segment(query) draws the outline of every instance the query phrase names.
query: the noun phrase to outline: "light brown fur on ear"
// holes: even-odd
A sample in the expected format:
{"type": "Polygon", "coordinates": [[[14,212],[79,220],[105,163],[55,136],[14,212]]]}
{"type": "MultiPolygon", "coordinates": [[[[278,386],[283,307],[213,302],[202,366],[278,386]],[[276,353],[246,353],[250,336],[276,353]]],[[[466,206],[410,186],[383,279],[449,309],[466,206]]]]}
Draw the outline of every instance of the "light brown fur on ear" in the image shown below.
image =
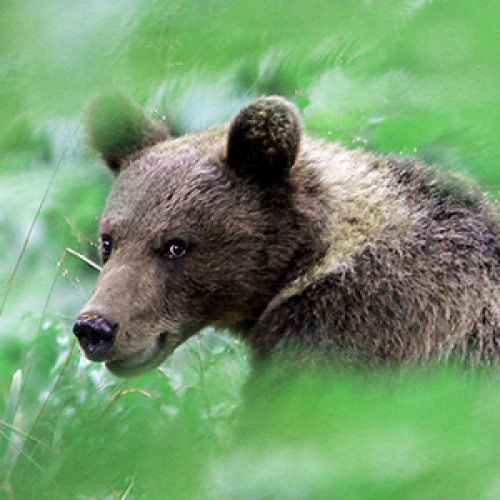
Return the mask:
{"type": "Polygon", "coordinates": [[[301,130],[300,123],[294,106],[282,97],[276,96],[263,96],[244,107],[234,119],[230,128],[227,149],[227,157],[228,165],[239,175],[256,181],[262,185],[279,183],[288,177],[288,172],[295,162],[299,151],[301,130]]]}
{"type": "Polygon", "coordinates": [[[120,93],[113,92],[101,95],[91,101],[86,110],[84,120],[90,145],[101,154],[108,167],[116,175],[121,169],[125,158],[149,146],[167,139],[169,135],[165,125],[151,117],[137,105],[120,93]]]}

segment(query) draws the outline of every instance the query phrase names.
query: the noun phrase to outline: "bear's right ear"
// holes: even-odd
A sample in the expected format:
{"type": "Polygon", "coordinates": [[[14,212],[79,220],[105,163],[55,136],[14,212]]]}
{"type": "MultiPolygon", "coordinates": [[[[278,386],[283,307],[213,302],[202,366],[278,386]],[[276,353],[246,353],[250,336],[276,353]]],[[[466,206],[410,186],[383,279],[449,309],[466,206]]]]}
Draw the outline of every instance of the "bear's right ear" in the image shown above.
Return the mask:
{"type": "Polygon", "coordinates": [[[234,119],[230,126],[227,147],[227,163],[230,168],[241,177],[248,179],[265,187],[281,184],[287,181],[290,169],[296,161],[300,147],[301,129],[295,106],[280,96],[264,96],[255,100],[243,108],[234,119]]]}
{"type": "Polygon", "coordinates": [[[85,112],[84,121],[88,139],[90,146],[99,152],[112,172],[117,175],[123,166],[123,160],[130,155],[137,152],[146,147],[150,146],[167,139],[169,135],[167,130],[160,121],[155,120],[137,105],[118,92],[114,92],[101,95],[90,102],[85,112]]]}

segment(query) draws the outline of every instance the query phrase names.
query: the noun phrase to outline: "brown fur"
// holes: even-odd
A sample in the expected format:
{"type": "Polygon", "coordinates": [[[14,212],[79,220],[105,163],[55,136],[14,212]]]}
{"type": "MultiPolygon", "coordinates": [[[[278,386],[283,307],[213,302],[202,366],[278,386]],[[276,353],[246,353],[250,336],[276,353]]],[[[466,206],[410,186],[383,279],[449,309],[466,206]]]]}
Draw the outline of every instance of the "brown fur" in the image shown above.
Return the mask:
{"type": "Polygon", "coordinates": [[[292,348],[299,357],[314,359],[317,353],[336,359],[354,359],[371,364],[375,363],[457,355],[488,363],[497,359],[500,330],[499,218],[494,206],[461,180],[409,159],[380,156],[302,137],[294,108],[282,98],[269,97],[256,100],[241,111],[232,124],[151,145],[151,137],[162,137],[157,124],[142,117],[139,126],[135,105],[128,115],[121,101],[119,114],[114,112],[108,98],[95,102],[89,110],[90,136],[117,177],[101,219],[101,234],[112,239],[112,249],[91,298],[78,317],[75,331],[90,360],[105,361],[110,370],[121,375],[134,374],[156,366],[181,342],[207,325],[227,327],[247,340],[257,360],[292,348]],[[118,137],[100,141],[103,128],[102,118],[92,121],[102,108],[109,110],[107,122],[117,126],[118,137]],[[169,248],[178,241],[187,243],[186,254],[179,258],[169,258],[169,248]],[[125,152],[117,161],[117,151],[125,152]]]}

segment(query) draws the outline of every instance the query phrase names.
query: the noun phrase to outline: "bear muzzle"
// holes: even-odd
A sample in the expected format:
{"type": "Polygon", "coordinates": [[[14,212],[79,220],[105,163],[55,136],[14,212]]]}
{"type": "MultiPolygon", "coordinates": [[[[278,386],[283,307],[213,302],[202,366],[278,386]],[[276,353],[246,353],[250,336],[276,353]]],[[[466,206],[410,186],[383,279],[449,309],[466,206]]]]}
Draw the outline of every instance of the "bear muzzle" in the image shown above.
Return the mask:
{"type": "Polygon", "coordinates": [[[118,329],[118,323],[112,323],[97,313],[84,313],[77,316],[73,329],[73,333],[77,338],[79,343],[87,358],[92,361],[105,361],[109,359],[110,352],[115,340],[118,329]]]}

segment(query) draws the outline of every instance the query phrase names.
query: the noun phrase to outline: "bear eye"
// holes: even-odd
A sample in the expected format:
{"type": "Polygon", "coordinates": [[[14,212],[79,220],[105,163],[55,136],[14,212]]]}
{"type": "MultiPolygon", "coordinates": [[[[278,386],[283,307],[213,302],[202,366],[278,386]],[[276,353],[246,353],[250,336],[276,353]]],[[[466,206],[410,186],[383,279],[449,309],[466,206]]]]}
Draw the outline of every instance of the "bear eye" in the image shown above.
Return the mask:
{"type": "Polygon", "coordinates": [[[112,239],[110,235],[102,235],[101,238],[100,249],[102,262],[105,264],[109,258],[111,254],[112,250],[112,239]]]}
{"type": "Polygon", "coordinates": [[[166,254],[169,259],[175,259],[182,258],[186,254],[187,250],[186,243],[179,239],[174,239],[167,242],[166,247],[166,254]]]}

